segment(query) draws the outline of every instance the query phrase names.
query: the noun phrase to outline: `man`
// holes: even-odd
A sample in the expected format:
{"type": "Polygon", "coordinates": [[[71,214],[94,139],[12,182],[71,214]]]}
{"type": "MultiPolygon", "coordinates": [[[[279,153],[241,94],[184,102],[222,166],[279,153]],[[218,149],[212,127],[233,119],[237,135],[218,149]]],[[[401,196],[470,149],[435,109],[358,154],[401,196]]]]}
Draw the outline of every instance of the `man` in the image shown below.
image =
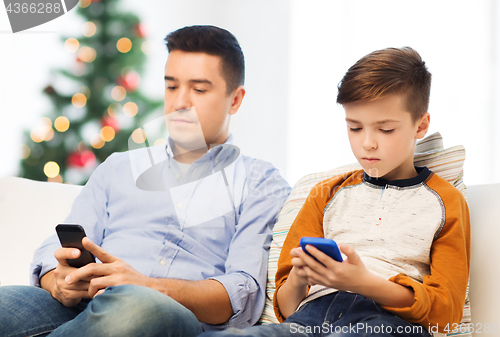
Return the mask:
{"type": "Polygon", "coordinates": [[[167,145],[144,148],[113,155],[98,167],[74,203],[66,223],[77,223],[83,226],[88,237],[83,240],[84,247],[95,255],[102,263],[92,263],[78,269],[69,266],[67,261],[80,255],[79,249],[61,248],[55,235],[46,240],[36,252],[32,266],[32,284],[41,287],[0,287],[0,336],[46,334],[53,336],[195,336],[205,330],[223,329],[228,326],[242,327],[254,324],[260,315],[264,304],[267,257],[272,229],[278,212],[291,189],[272,165],[240,154],[229,131],[230,116],[237,112],[244,97],[244,57],[236,38],[225,30],[211,26],[184,27],[168,35],[166,39],[169,55],[165,69],[165,117],[169,134],[167,145]]]}

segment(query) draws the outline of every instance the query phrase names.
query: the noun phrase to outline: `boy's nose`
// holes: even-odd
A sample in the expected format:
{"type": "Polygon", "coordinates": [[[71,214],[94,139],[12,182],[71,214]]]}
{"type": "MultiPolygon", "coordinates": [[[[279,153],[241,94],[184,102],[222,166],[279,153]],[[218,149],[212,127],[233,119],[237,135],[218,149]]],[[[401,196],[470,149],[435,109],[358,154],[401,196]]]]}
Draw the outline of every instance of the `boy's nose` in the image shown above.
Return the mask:
{"type": "Polygon", "coordinates": [[[362,144],[363,148],[368,151],[368,150],[372,150],[377,148],[377,144],[375,139],[369,135],[367,134],[364,139],[363,143],[362,144]]]}

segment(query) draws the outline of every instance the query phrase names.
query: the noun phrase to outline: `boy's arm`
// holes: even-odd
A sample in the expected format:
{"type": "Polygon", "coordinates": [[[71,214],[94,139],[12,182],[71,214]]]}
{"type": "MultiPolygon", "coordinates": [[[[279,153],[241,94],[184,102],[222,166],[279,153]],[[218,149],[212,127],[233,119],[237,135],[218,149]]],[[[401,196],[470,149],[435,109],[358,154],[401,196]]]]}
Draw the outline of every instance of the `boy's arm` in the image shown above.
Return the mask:
{"type": "Polygon", "coordinates": [[[424,326],[436,326],[440,332],[446,332],[442,329],[451,329],[451,324],[460,322],[462,317],[468,279],[470,263],[470,222],[468,208],[464,198],[457,192],[442,196],[446,214],[445,225],[431,247],[430,257],[431,261],[430,274],[424,277],[422,285],[403,274],[397,275],[389,280],[411,288],[415,291],[415,302],[412,306],[405,308],[383,307],[387,310],[411,322],[420,324],[424,326]]]}
{"type": "Polygon", "coordinates": [[[300,239],[305,236],[318,237],[324,237],[323,222],[324,208],[333,195],[334,188],[339,186],[344,182],[344,177],[338,177],[320,183],[313,187],[306,200],[290,228],[282,248],[278,262],[278,268],[275,279],[276,289],[273,301],[276,316],[281,322],[294,312],[300,303],[307,296],[308,286],[303,284],[303,280],[297,277],[296,270],[292,270],[292,257],[290,253],[292,249],[300,246],[300,239]]]}

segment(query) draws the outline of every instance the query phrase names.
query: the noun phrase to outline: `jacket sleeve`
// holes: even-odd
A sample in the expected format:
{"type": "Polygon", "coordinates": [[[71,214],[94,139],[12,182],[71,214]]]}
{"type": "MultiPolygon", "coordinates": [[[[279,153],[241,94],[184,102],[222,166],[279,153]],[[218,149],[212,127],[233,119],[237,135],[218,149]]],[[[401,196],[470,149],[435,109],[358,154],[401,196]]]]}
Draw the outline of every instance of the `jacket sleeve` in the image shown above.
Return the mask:
{"type": "MultiPolygon", "coordinates": [[[[427,327],[437,327],[439,332],[446,333],[445,329],[452,329],[451,324],[459,323],[462,317],[470,266],[470,223],[468,207],[461,193],[450,185],[441,195],[445,211],[445,223],[441,231],[433,243],[430,252],[431,265],[429,274],[425,276],[422,285],[403,274],[395,275],[389,280],[413,289],[415,294],[415,302],[411,307],[403,308],[383,307],[387,310],[413,323],[417,323],[427,327]]],[[[442,184],[446,182],[439,182],[433,184],[442,184]]],[[[428,184],[431,188],[438,187],[428,184]]]]}

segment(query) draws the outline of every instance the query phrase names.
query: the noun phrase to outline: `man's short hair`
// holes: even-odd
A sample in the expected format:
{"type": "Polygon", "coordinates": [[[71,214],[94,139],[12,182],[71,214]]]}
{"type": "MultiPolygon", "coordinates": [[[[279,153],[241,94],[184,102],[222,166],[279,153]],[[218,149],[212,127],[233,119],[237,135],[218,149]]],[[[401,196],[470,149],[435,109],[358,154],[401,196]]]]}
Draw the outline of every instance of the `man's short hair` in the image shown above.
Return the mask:
{"type": "Polygon", "coordinates": [[[402,48],[388,48],[372,52],[358,60],[346,73],[338,86],[337,104],[345,104],[362,100],[376,100],[391,94],[404,94],[405,109],[411,113],[414,122],[428,110],[431,84],[431,74],[419,54],[413,49],[409,47],[402,48]]]}
{"type": "Polygon", "coordinates": [[[244,84],[245,74],[244,56],[240,46],[235,36],[228,31],[215,26],[201,25],[191,26],[182,28],[168,34],[165,40],[167,48],[169,52],[176,50],[188,52],[199,52],[221,57],[221,73],[226,82],[227,92],[229,94],[239,86],[244,84]]]}

